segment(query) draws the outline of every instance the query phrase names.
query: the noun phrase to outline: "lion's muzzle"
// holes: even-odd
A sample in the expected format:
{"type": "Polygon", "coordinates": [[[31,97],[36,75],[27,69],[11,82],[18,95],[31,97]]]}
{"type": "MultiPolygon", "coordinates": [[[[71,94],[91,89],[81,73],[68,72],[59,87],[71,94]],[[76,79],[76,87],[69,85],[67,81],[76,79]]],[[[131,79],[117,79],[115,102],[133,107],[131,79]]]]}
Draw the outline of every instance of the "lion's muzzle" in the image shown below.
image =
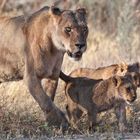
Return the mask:
{"type": "Polygon", "coordinates": [[[80,60],[82,57],[83,52],[79,51],[72,53],[69,51],[67,51],[68,56],[70,56],[70,57],[75,59],[76,60],[80,60]]]}
{"type": "Polygon", "coordinates": [[[132,103],[136,100],[136,96],[131,97],[133,98],[127,100],[127,102],[132,103]]]}
{"type": "Polygon", "coordinates": [[[75,44],[76,48],[73,52],[68,50],[67,51],[68,56],[70,56],[70,57],[75,59],[76,60],[80,60],[82,58],[82,54],[86,51],[86,44],[82,43],[84,44],[75,44]]]}

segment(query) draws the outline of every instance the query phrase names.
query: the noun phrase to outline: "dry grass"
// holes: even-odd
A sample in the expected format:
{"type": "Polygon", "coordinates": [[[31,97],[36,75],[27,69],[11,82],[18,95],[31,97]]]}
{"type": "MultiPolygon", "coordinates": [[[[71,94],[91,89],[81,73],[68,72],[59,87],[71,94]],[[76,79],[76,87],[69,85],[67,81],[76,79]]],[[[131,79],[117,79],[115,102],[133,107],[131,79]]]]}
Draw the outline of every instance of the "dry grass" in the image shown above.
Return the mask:
{"type": "MultiPolygon", "coordinates": [[[[18,81],[20,82],[14,82],[1,84],[0,87],[0,94],[1,92],[0,101],[0,139],[20,138],[24,138],[37,139],[45,136],[50,137],[63,136],[63,135],[59,129],[53,126],[51,127],[48,126],[44,119],[43,112],[42,112],[37,104],[29,93],[27,89],[24,85],[23,81],[18,81]]],[[[98,118],[99,124],[96,128],[96,132],[95,135],[101,134],[102,136],[106,136],[104,135],[103,134],[109,134],[107,136],[112,135],[112,138],[116,133],[118,134],[119,133],[116,119],[112,111],[111,111],[99,114],[98,118]]],[[[93,132],[89,132],[87,128],[88,128],[87,123],[87,118],[85,114],[79,121],[78,128],[74,128],[72,127],[67,131],[66,132],[64,136],[67,137],[73,136],[76,137],[75,133],[76,134],[79,134],[85,136],[92,136],[93,132]]],[[[130,133],[134,132],[138,134],[139,134],[140,128],[140,120],[139,116],[138,101],[136,105],[137,109],[134,115],[133,113],[133,118],[131,115],[127,118],[131,121],[129,121],[129,127],[128,132],[130,133]]],[[[64,111],[65,111],[65,99],[64,94],[61,88],[62,88],[62,83],[60,83],[57,91],[57,95],[55,99],[55,103],[64,111]]]]}
{"type": "MultiPolygon", "coordinates": [[[[135,12],[139,8],[139,4],[135,5],[131,5],[134,0],[132,0],[129,4],[127,0],[123,1],[119,0],[92,0],[94,1],[88,0],[79,0],[80,5],[84,4],[89,10],[89,26],[90,30],[88,40],[88,48],[81,61],[77,62],[71,61],[66,54],[63,64],[62,69],[65,73],[69,73],[73,70],[79,67],[86,67],[95,68],[115,63],[119,63],[123,61],[130,63],[140,60],[140,50],[139,17],[135,16],[135,12]]],[[[47,137],[62,135],[58,129],[54,127],[48,127],[48,126],[44,119],[43,113],[37,104],[28,92],[27,88],[24,85],[22,80],[18,82],[14,82],[6,83],[0,85],[0,139],[4,139],[17,138],[27,137],[31,139],[43,139],[45,134],[47,137]]],[[[118,133],[118,129],[116,119],[111,111],[99,115],[100,125],[95,129],[97,130],[92,138],[97,140],[108,139],[120,139],[120,135],[118,133]]],[[[88,136],[94,134],[88,134],[86,122],[86,117],[83,117],[80,121],[79,125],[79,129],[71,128],[66,132],[67,136],[59,137],[61,139],[71,139],[74,134],[81,134],[73,137],[76,139],[78,137],[84,140],[83,135],[88,136]]],[[[139,99],[134,106],[134,112],[133,117],[128,116],[129,122],[129,128],[128,132],[140,134],[140,110],[139,99]]],[[[63,82],[60,80],[55,100],[55,102],[65,113],[65,98],[63,88],[63,82]]],[[[25,5],[20,8],[15,7],[9,12],[3,13],[7,15],[11,14],[13,15],[22,13],[26,13],[32,9],[28,9],[25,5]]],[[[78,0],[72,1],[66,0],[72,3],[69,5],[64,5],[60,4],[61,6],[74,8],[75,7],[74,3],[78,3],[78,0]]],[[[37,6],[45,5],[48,2],[44,1],[37,6]]],[[[8,10],[8,6],[11,4],[6,4],[5,10],[8,10]]]]}

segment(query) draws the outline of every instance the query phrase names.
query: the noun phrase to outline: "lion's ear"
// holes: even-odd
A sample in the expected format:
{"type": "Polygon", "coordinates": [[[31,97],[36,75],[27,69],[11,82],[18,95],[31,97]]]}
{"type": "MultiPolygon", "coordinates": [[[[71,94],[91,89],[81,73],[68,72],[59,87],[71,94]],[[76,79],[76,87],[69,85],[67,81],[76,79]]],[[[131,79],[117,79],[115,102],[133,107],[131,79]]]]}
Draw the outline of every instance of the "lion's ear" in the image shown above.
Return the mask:
{"type": "Polygon", "coordinates": [[[113,78],[112,76],[112,81],[115,86],[115,87],[119,87],[122,81],[120,77],[118,76],[114,76],[113,78]]]}
{"type": "Polygon", "coordinates": [[[81,21],[86,22],[87,18],[87,10],[84,8],[77,8],[76,10],[76,14],[77,18],[81,21]]]}
{"type": "Polygon", "coordinates": [[[50,7],[50,12],[55,15],[61,15],[62,11],[57,7],[53,6],[50,7]]]}
{"type": "Polygon", "coordinates": [[[76,12],[86,15],[87,15],[87,9],[84,7],[79,6],[76,8],[76,12]]]}
{"type": "Polygon", "coordinates": [[[76,11],[83,14],[87,14],[87,12],[85,8],[77,8],[76,11]]]}

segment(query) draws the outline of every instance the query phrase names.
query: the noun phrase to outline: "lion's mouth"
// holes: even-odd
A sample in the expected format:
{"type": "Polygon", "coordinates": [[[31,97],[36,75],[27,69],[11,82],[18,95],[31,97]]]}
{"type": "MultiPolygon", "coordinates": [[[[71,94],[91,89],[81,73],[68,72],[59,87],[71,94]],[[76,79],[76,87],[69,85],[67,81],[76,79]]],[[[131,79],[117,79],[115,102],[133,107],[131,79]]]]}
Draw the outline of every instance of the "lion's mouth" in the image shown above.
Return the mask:
{"type": "Polygon", "coordinates": [[[131,105],[132,105],[132,103],[128,101],[126,101],[126,104],[131,105]]]}
{"type": "Polygon", "coordinates": [[[126,103],[130,105],[135,101],[135,98],[131,99],[133,100],[127,100],[126,103]]]}
{"type": "Polygon", "coordinates": [[[70,56],[71,57],[79,60],[82,56],[82,52],[80,51],[73,53],[72,53],[69,51],[67,51],[68,56],[70,56]]]}

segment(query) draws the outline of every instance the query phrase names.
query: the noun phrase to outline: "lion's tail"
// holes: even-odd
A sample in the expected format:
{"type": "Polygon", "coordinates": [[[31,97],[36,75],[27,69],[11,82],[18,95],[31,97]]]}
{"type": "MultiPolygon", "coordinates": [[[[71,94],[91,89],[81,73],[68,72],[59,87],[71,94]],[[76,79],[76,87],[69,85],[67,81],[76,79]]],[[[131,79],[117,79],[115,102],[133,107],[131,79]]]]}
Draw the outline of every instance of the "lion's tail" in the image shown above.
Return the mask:
{"type": "Polygon", "coordinates": [[[69,76],[65,74],[61,71],[60,70],[60,75],[59,76],[61,79],[67,83],[70,82],[74,82],[75,81],[74,78],[69,76]]]}
{"type": "Polygon", "coordinates": [[[101,81],[102,81],[102,79],[96,80],[85,77],[72,77],[65,74],[64,74],[61,70],[60,73],[59,77],[64,81],[66,82],[64,83],[71,83],[69,82],[76,84],[85,85],[83,86],[89,85],[93,85],[101,81]]]}

